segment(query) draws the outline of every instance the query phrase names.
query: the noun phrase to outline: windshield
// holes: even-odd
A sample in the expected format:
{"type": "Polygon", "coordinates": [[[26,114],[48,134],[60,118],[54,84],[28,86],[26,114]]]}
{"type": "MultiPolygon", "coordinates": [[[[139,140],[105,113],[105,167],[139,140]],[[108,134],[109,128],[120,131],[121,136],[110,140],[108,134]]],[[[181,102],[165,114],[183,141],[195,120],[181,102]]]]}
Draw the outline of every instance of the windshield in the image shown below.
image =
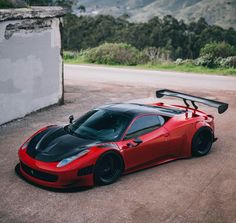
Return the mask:
{"type": "Polygon", "coordinates": [[[104,141],[115,141],[119,140],[131,121],[131,118],[128,117],[119,112],[110,111],[106,110],[94,110],[90,112],[89,112],[77,120],[72,124],[68,126],[68,129],[71,133],[83,138],[94,139],[104,141]]]}

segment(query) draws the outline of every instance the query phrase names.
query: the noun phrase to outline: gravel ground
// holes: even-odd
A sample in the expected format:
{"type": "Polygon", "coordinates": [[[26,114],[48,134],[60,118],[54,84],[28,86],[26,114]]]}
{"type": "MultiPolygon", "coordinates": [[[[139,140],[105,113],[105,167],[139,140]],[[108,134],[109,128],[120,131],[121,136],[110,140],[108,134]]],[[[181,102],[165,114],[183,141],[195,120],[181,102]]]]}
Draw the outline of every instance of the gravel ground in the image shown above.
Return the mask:
{"type": "MultiPolygon", "coordinates": [[[[236,222],[236,156],[235,149],[236,109],[235,90],[214,91],[206,90],[202,91],[185,87],[187,92],[208,97],[224,100],[230,103],[230,109],[224,114],[220,116],[213,110],[208,108],[216,117],[216,133],[219,139],[214,145],[211,153],[206,157],[180,160],[124,176],[116,183],[108,186],[96,187],[87,190],[64,193],[45,190],[27,183],[18,177],[14,171],[14,167],[18,163],[17,150],[24,140],[39,128],[52,123],[61,124],[68,122],[68,116],[72,114],[78,116],[90,109],[105,103],[125,101],[153,97],[155,88],[148,85],[144,86],[133,84],[127,84],[116,82],[112,84],[103,82],[99,83],[95,82],[89,83],[85,82],[77,83],[66,79],[65,94],[65,106],[54,106],[31,114],[22,119],[17,120],[0,127],[0,205],[0,222],[32,222],[36,223],[41,222],[68,222],[72,223],[115,222],[159,222],[174,223],[197,222],[217,223],[236,222]]],[[[179,86],[176,90],[183,90],[179,86]]]]}

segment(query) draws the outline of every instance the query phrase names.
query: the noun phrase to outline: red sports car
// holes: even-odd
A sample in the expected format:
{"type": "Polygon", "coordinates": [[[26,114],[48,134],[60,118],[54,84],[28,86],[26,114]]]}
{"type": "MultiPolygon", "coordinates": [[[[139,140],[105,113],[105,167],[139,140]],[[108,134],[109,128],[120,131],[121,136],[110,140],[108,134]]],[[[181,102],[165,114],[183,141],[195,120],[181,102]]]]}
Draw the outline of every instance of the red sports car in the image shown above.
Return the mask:
{"type": "Polygon", "coordinates": [[[160,90],[155,93],[158,98],[165,96],[172,96],[184,99],[185,106],[175,105],[168,105],[160,102],[152,104],[145,104],[123,103],[106,105],[90,111],[77,120],[73,120],[73,116],[70,117],[70,124],[63,127],[61,126],[52,125],[41,129],[29,138],[19,149],[19,160],[20,158],[19,171],[22,176],[30,181],[43,186],[55,188],[71,188],[81,186],[93,186],[94,184],[105,185],[115,182],[121,175],[174,160],[194,156],[201,156],[205,155],[210,151],[212,144],[216,139],[214,133],[214,117],[199,110],[195,103],[200,103],[217,108],[219,113],[225,112],[229,104],[168,90],[160,90]]]}

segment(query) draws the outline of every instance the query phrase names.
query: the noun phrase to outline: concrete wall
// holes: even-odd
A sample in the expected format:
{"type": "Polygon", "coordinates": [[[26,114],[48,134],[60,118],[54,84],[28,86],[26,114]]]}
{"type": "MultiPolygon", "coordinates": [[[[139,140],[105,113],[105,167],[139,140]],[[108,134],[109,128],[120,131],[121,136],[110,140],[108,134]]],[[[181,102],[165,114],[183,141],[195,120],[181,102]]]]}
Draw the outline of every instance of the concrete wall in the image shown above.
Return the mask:
{"type": "Polygon", "coordinates": [[[56,17],[48,18],[25,18],[18,20],[12,20],[0,21],[0,125],[17,118],[25,116],[27,114],[49,105],[57,103],[63,98],[63,74],[61,52],[60,18],[56,17]]]}

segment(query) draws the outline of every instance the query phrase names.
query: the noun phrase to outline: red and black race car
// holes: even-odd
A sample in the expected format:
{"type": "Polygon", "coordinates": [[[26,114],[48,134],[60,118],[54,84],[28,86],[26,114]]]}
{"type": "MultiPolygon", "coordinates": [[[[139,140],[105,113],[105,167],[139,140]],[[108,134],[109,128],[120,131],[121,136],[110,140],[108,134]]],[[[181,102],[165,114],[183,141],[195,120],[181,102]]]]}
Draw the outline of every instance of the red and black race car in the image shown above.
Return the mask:
{"type": "Polygon", "coordinates": [[[93,186],[94,184],[105,185],[115,182],[121,175],[174,160],[194,156],[201,156],[205,155],[210,151],[212,144],[216,139],[214,133],[214,117],[199,110],[195,103],[200,103],[217,108],[219,113],[225,112],[229,104],[168,90],[160,90],[155,93],[158,98],[165,96],[172,96],[184,99],[185,106],[175,105],[168,105],[163,103],[145,104],[123,103],[106,105],[90,111],[77,120],[73,120],[71,115],[69,124],[63,127],[54,125],[45,127],[41,129],[28,139],[20,148],[18,153],[20,161],[19,167],[19,171],[23,177],[30,181],[43,186],[55,188],[70,188],[82,186],[93,186]]]}

